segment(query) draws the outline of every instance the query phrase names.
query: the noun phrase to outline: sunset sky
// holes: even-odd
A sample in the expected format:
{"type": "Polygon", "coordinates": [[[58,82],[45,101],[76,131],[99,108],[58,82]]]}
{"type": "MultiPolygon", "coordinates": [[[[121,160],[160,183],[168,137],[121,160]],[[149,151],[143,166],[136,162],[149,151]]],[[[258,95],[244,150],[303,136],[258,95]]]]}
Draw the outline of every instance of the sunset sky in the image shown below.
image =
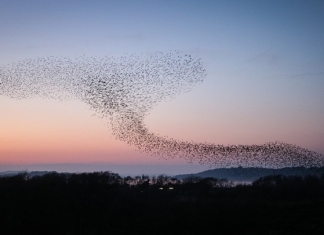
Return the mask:
{"type": "MultiPolygon", "coordinates": [[[[145,123],[150,131],[160,135],[182,140],[223,144],[261,144],[278,141],[294,144],[324,154],[324,1],[192,1],[188,0],[156,1],[33,1],[0,0],[0,67],[26,59],[51,56],[77,58],[84,55],[89,57],[120,56],[126,53],[152,53],[158,51],[166,52],[177,50],[201,58],[207,73],[206,79],[189,92],[158,104],[146,118],[145,123]]],[[[197,163],[189,164],[180,159],[163,160],[138,151],[133,147],[115,139],[110,130],[108,120],[100,118],[85,104],[77,100],[60,101],[40,99],[17,100],[8,98],[0,93],[0,171],[13,170],[93,171],[98,170],[111,170],[122,174],[159,173],[171,174],[197,172],[208,168],[197,163]]]]}

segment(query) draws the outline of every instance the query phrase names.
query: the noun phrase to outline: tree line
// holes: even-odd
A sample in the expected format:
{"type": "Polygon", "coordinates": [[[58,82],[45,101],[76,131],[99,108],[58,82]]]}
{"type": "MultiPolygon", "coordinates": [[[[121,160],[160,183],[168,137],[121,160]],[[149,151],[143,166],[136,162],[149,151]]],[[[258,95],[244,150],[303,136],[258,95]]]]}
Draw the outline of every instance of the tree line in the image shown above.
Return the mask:
{"type": "Polygon", "coordinates": [[[164,175],[150,177],[145,175],[133,177],[122,177],[115,173],[109,172],[96,172],[75,174],[51,173],[40,176],[30,177],[28,172],[13,176],[0,178],[0,226],[2,234],[137,234],[307,234],[324,234],[324,174],[320,176],[310,175],[304,177],[276,175],[259,178],[249,185],[235,185],[230,181],[224,179],[191,177],[181,180],[164,175]]]}

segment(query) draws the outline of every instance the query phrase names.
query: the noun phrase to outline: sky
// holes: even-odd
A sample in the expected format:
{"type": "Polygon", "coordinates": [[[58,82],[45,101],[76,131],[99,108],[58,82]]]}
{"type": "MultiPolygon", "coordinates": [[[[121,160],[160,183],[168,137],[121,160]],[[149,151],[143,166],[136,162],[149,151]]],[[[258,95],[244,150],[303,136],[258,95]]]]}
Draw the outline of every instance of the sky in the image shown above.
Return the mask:
{"type": "MultiPolygon", "coordinates": [[[[324,1],[192,1],[188,0],[158,1],[33,1],[0,0],[0,66],[31,58],[54,56],[77,58],[84,55],[88,57],[122,56],[126,53],[153,53],[157,51],[167,52],[175,50],[201,58],[207,73],[205,80],[188,92],[158,104],[145,119],[145,124],[151,132],[181,140],[223,144],[263,144],[267,142],[280,141],[293,144],[324,154],[324,1]]],[[[190,164],[179,158],[164,160],[139,151],[135,148],[115,139],[110,130],[108,121],[100,118],[83,103],[77,100],[60,101],[37,98],[21,100],[12,99],[0,94],[0,171],[25,169],[30,170],[82,171],[111,170],[124,174],[160,174],[195,173],[209,168],[196,163],[190,164]]]]}

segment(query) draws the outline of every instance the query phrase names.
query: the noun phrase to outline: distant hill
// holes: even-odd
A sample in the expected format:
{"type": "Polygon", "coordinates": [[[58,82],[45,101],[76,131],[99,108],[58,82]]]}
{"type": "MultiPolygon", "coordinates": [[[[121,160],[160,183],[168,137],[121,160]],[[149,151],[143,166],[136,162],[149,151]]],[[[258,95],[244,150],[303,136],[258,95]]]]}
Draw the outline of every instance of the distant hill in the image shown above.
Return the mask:
{"type": "Polygon", "coordinates": [[[236,168],[224,168],[209,170],[194,174],[186,174],[173,176],[179,179],[183,179],[189,177],[199,177],[203,178],[212,177],[222,179],[220,178],[225,178],[232,181],[237,181],[241,182],[248,181],[253,181],[261,177],[272,175],[296,175],[300,176],[313,175],[320,175],[324,174],[324,167],[318,168],[315,167],[311,168],[300,167],[284,168],[279,169],[259,168],[247,168],[240,167],[236,168]]]}
{"type": "MultiPolygon", "coordinates": [[[[40,176],[51,173],[55,173],[55,171],[33,171],[31,172],[27,172],[27,174],[29,177],[40,176]]],[[[4,172],[0,172],[0,177],[8,177],[20,174],[25,173],[25,171],[6,171],[4,172]]]]}
{"type": "Polygon", "coordinates": [[[22,171],[6,171],[4,172],[0,172],[0,177],[7,176],[11,176],[16,175],[20,173],[22,173],[22,171]]]}
{"type": "MultiPolygon", "coordinates": [[[[318,167],[309,168],[301,167],[283,168],[279,169],[259,168],[247,168],[240,167],[236,168],[224,168],[209,170],[194,174],[186,174],[176,175],[172,177],[182,180],[181,179],[192,177],[197,177],[204,178],[211,177],[221,179],[226,179],[231,181],[242,182],[251,182],[260,178],[260,177],[264,177],[270,175],[288,175],[286,176],[293,175],[299,176],[314,175],[321,176],[324,172],[324,167],[316,168],[318,167]]],[[[55,171],[31,171],[26,174],[31,178],[35,176],[42,176],[51,173],[55,173],[55,171]]],[[[5,172],[0,172],[0,177],[8,177],[23,173],[26,171],[7,171],[5,172]]]]}

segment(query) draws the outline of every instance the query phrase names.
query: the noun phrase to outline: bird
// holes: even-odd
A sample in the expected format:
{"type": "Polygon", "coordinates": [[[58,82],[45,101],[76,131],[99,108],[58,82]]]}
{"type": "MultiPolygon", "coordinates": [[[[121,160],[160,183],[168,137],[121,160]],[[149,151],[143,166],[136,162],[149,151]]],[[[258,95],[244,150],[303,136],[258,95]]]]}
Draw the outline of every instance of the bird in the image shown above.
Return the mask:
{"type": "Polygon", "coordinates": [[[95,113],[98,117],[107,119],[110,124],[110,128],[115,138],[135,147],[140,151],[164,159],[182,158],[191,163],[196,161],[211,168],[248,167],[257,167],[276,168],[306,166],[305,167],[324,166],[324,156],[319,153],[291,144],[280,142],[272,142],[256,145],[222,145],[214,143],[202,143],[191,141],[178,140],[149,131],[144,122],[145,118],[157,103],[167,100],[190,90],[196,85],[203,82],[207,75],[201,58],[186,54],[180,51],[172,51],[167,53],[159,52],[144,54],[129,54],[119,57],[88,57],[84,56],[73,59],[66,57],[51,57],[28,59],[0,66],[0,95],[19,100],[36,97],[61,100],[76,99],[87,104],[95,113]]]}

